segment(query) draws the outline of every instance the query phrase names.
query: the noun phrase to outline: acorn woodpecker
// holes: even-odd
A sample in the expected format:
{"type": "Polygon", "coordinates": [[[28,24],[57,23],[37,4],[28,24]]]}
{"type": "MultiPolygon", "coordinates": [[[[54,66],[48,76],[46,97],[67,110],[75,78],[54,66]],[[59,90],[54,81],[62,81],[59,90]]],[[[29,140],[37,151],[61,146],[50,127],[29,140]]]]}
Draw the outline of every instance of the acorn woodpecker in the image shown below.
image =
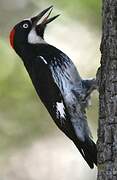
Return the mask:
{"type": "Polygon", "coordinates": [[[44,34],[47,24],[48,24],[59,16],[59,15],[49,18],[53,8],[53,6],[51,6],[44,10],[39,14],[27,19],[25,19],[17,24],[10,33],[10,43],[13,48],[16,52],[21,58],[23,62],[25,67],[28,72],[36,91],[41,100],[45,106],[58,127],[72,140],[82,155],[85,160],[92,169],[94,166],[94,164],[97,165],[97,149],[95,144],[92,140],[91,133],[88,126],[86,114],[86,109],[91,92],[96,88],[96,79],[83,80],[80,76],[75,66],[69,57],[64,53],[55,47],[47,43],[44,38],[44,34]]]}

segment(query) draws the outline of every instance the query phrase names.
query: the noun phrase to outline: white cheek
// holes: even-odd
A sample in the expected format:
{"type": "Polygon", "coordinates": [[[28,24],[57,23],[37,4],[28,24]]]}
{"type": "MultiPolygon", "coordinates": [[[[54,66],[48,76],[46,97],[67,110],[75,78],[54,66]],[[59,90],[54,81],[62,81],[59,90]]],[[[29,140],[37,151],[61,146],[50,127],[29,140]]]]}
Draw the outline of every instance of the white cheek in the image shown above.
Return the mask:
{"type": "Polygon", "coordinates": [[[37,35],[35,29],[34,28],[29,32],[28,39],[28,43],[33,44],[46,44],[46,43],[41,37],[37,35]]]}

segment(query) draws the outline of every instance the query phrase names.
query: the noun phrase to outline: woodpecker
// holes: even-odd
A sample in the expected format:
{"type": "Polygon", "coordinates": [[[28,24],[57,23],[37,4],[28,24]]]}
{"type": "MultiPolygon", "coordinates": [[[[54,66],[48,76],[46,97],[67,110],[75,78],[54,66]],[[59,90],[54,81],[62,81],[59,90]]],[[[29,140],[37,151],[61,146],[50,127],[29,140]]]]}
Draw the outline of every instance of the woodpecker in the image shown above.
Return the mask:
{"type": "Polygon", "coordinates": [[[54,121],[60,130],[66,134],[74,143],[89,166],[90,168],[94,168],[94,164],[97,165],[97,151],[96,144],[93,142],[90,130],[88,126],[86,114],[86,109],[88,105],[88,101],[91,93],[96,87],[96,79],[90,79],[85,80],[81,78],[75,66],[70,58],[64,53],[60,50],[53,46],[47,43],[44,38],[44,33],[46,28],[49,23],[56,19],[59,15],[53,16],[55,17],[50,17],[51,11],[52,13],[53,5],[44,10],[40,13],[30,18],[22,20],[22,21],[15,25],[10,34],[10,43],[12,47],[15,51],[21,58],[28,73],[31,79],[37,93],[43,103],[54,121]]]}

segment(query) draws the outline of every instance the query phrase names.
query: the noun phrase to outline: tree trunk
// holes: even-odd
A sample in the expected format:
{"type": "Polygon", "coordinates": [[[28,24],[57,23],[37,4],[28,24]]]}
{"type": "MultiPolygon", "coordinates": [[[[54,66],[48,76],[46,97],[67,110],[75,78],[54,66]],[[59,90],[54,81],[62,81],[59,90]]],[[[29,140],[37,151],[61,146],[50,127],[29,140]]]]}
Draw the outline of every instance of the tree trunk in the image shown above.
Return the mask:
{"type": "Polygon", "coordinates": [[[98,72],[99,92],[99,119],[98,140],[97,144],[98,152],[98,180],[117,180],[117,0],[103,0],[102,15],[102,40],[100,50],[101,48],[101,66],[98,72]]]}

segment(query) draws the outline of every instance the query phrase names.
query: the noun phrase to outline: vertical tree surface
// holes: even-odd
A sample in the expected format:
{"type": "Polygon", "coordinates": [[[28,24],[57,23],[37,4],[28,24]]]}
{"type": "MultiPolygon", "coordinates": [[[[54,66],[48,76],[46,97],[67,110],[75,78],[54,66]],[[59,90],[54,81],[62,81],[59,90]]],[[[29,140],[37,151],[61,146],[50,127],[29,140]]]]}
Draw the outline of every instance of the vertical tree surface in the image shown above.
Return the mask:
{"type": "Polygon", "coordinates": [[[101,66],[99,70],[99,74],[98,78],[99,82],[99,119],[98,140],[97,144],[98,150],[98,180],[117,180],[117,0],[103,0],[102,5],[102,32],[101,53],[101,66]]]}

